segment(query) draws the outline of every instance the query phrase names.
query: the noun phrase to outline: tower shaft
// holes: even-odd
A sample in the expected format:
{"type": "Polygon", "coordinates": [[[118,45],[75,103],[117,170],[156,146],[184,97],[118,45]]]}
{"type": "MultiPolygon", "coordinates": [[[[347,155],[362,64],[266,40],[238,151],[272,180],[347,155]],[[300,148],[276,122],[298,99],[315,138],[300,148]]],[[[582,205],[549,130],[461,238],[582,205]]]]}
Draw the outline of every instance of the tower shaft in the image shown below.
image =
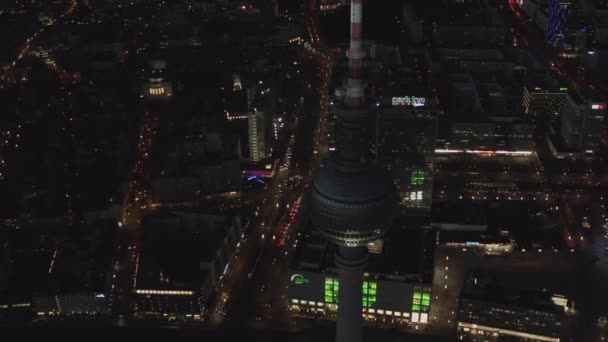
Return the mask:
{"type": "Polygon", "coordinates": [[[362,60],[364,56],[361,39],[362,35],[362,0],[351,0],[351,13],[350,18],[351,22],[350,41],[350,45],[347,54],[349,61],[349,80],[348,78],[345,102],[348,107],[355,108],[362,106],[365,102],[363,87],[361,79],[362,60]]]}
{"type": "Polygon", "coordinates": [[[335,256],[335,262],[338,267],[339,284],[338,303],[339,307],[336,325],[336,342],[362,342],[362,291],[363,273],[367,260],[368,253],[366,247],[350,247],[340,246],[335,256]]]}

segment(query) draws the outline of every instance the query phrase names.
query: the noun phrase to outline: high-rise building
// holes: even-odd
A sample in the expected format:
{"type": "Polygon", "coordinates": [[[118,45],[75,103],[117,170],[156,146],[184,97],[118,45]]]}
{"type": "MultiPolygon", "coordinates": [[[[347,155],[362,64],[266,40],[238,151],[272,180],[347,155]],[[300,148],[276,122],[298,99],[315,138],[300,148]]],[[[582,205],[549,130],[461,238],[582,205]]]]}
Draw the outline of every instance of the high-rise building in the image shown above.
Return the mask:
{"type": "Polygon", "coordinates": [[[587,34],[582,30],[583,26],[583,22],[581,13],[576,1],[570,0],[549,0],[548,7],[548,14],[546,24],[546,34],[548,43],[564,53],[579,53],[586,48],[587,34]]]}
{"type": "Polygon", "coordinates": [[[599,147],[604,122],[607,111],[606,102],[593,101],[583,97],[576,93],[569,93],[565,104],[562,110],[560,134],[565,143],[568,147],[578,151],[595,152],[599,147]]]}
{"type": "Polygon", "coordinates": [[[397,195],[394,186],[387,175],[370,161],[369,152],[371,111],[365,97],[361,74],[363,54],[361,40],[362,0],[351,0],[351,24],[349,58],[349,74],[344,102],[336,104],[336,112],[338,116],[336,131],[337,150],[332,160],[319,171],[312,184],[311,213],[311,221],[325,238],[339,246],[334,257],[337,268],[339,293],[337,295],[339,304],[336,327],[336,342],[362,342],[362,314],[363,273],[368,257],[367,244],[378,239],[392,226],[396,209],[397,195]]]}
{"type": "Polygon", "coordinates": [[[249,143],[250,157],[253,162],[258,162],[266,158],[268,153],[266,143],[266,125],[265,116],[264,112],[255,110],[248,113],[248,121],[249,143]]]}
{"type": "Polygon", "coordinates": [[[524,86],[523,99],[524,112],[535,117],[542,116],[542,117],[555,118],[560,114],[565,103],[567,95],[568,87],[546,88],[548,87],[529,86],[524,86]]]}
{"type": "Polygon", "coordinates": [[[399,215],[429,216],[430,212],[432,199],[433,170],[437,133],[437,121],[441,111],[440,107],[432,94],[418,94],[418,96],[412,96],[407,91],[403,91],[401,96],[384,96],[379,102],[377,118],[376,145],[377,161],[389,172],[395,184],[400,197],[399,208],[399,215]]]}

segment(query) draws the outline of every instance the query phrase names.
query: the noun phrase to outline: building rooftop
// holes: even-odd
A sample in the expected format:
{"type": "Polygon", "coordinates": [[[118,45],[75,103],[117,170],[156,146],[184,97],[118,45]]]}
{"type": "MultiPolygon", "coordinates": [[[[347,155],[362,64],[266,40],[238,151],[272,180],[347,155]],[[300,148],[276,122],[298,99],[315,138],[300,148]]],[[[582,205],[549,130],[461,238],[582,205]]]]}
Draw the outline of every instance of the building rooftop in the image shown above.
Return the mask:
{"type": "MultiPolygon", "coordinates": [[[[366,272],[380,278],[387,277],[409,279],[417,279],[421,281],[430,281],[432,276],[432,263],[434,248],[434,235],[428,230],[419,227],[409,226],[403,223],[397,223],[381,240],[380,253],[370,252],[366,272]]],[[[326,242],[316,230],[310,228],[303,236],[291,266],[296,269],[323,272],[336,272],[333,257],[336,250],[336,245],[326,242]]]]}
{"type": "Polygon", "coordinates": [[[468,322],[488,326],[493,326],[511,330],[520,331],[541,335],[559,337],[561,320],[564,316],[567,299],[562,296],[558,297],[564,300],[563,305],[558,305],[553,294],[546,292],[523,290],[505,287],[496,280],[486,275],[472,274],[466,282],[461,292],[458,319],[468,322]]]}
{"type": "Polygon", "coordinates": [[[210,269],[210,265],[224,237],[229,222],[227,217],[193,212],[182,213],[170,212],[165,212],[148,216],[143,219],[137,279],[137,288],[158,290],[167,289],[175,289],[196,290],[200,288],[210,269]]]}
{"type": "Polygon", "coordinates": [[[0,274],[4,273],[5,277],[0,276],[0,297],[19,298],[28,298],[34,293],[63,294],[67,293],[88,292],[103,293],[105,288],[106,275],[111,266],[112,258],[112,248],[117,226],[114,222],[102,222],[91,226],[81,227],[81,231],[75,232],[62,229],[52,232],[20,231],[5,235],[6,243],[0,247],[0,253],[4,256],[0,261],[0,274]]]}

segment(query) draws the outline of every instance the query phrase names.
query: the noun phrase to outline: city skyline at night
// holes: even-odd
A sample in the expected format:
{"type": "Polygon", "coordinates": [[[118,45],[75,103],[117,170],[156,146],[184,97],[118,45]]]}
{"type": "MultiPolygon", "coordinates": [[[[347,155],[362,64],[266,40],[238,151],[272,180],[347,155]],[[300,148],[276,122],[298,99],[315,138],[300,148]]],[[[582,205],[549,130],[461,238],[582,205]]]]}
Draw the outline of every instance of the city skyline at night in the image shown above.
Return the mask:
{"type": "Polygon", "coordinates": [[[608,2],[603,0],[73,0],[18,0],[0,3],[0,180],[0,326],[27,339],[104,336],[116,340],[141,340],[149,336],[181,339],[315,341],[545,341],[600,342],[608,339],[608,2]]]}

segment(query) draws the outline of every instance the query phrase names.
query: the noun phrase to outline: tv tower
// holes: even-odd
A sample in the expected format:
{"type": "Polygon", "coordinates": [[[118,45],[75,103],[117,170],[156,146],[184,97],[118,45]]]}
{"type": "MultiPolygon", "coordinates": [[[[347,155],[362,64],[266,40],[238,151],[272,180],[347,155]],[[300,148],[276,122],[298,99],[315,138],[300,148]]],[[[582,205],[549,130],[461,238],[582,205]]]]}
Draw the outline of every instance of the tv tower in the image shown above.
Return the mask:
{"type": "Polygon", "coordinates": [[[338,301],[338,316],[336,326],[336,342],[362,342],[362,293],[363,271],[368,259],[367,243],[376,240],[386,232],[392,224],[396,213],[398,197],[394,184],[384,172],[369,160],[369,148],[371,119],[374,108],[366,101],[361,76],[362,60],[364,56],[361,45],[362,0],[351,0],[351,20],[350,47],[346,53],[349,60],[349,72],[344,103],[335,103],[334,108],[338,117],[336,129],[336,153],[326,166],[321,168],[313,181],[312,192],[312,222],[325,238],[339,246],[334,258],[338,271],[339,284],[338,301]]]}

